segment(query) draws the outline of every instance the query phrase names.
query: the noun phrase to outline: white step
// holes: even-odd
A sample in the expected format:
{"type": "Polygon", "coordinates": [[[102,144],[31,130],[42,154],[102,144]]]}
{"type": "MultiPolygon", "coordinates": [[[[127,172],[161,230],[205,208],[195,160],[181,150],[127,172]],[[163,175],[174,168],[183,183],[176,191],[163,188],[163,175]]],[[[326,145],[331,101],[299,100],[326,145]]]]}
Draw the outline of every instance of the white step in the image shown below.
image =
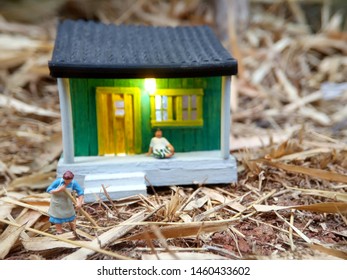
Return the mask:
{"type": "Polygon", "coordinates": [[[147,194],[147,188],[145,182],[145,173],[141,172],[130,172],[128,173],[115,173],[111,174],[107,173],[91,174],[85,176],[84,181],[85,202],[90,202],[98,200],[99,198],[103,200],[107,200],[107,199],[102,188],[102,184],[106,189],[108,194],[113,200],[117,199],[138,194],[147,194]]]}
{"type": "Polygon", "coordinates": [[[145,184],[145,173],[141,172],[130,172],[126,173],[115,173],[111,174],[107,173],[89,174],[85,176],[84,181],[84,186],[87,187],[91,187],[100,186],[103,184],[104,186],[115,185],[121,185],[123,186],[130,185],[145,184]]]}

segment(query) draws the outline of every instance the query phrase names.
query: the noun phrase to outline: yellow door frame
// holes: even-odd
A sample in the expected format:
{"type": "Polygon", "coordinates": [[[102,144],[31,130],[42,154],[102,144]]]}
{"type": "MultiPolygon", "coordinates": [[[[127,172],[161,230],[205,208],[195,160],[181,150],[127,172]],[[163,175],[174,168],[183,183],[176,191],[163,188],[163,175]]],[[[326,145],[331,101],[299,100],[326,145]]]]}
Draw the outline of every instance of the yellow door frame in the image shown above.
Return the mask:
{"type": "MultiPolygon", "coordinates": [[[[133,153],[141,153],[141,145],[142,141],[141,132],[141,112],[140,114],[141,106],[141,92],[140,88],[134,87],[96,87],[96,109],[97,115],[98,137],[98,151],[99,155],[116,154],[117,147],[116,144],[116,135],[114,119],[114,103],[117,99],[113,96],[120,95],[124,95],[125,110],[127,110],[126,103],[129,104],[128,100],[132,99],[133,107],[134,108],[128,107],[128,113],[133,114],[133,131],[132,135],[127,135],[131,138],[133,138],[133,153]],[[131,96],[131,98],[127,98],[126,96],[131,96]]],[[[126,126],[132,125],[131,121],[126,117],[125,122],[126,126]]]]}

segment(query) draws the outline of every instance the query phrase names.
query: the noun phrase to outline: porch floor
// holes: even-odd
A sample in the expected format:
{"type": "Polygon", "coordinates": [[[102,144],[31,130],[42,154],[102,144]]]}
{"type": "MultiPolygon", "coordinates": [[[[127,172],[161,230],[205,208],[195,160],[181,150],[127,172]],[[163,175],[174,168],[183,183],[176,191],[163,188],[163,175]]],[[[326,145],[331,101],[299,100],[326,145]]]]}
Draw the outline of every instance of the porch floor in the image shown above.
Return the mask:
{"type": "Polygon", "coordinates": [[[236,182],[237,176],[236,159],[232,156],[228,159],[221,159],[221,151],[203,151],[201,152],[194,152],[176,153],[172,158],[166,159],[157,159],[151,156],[146,156],[145,154],[125,156],[103,156],[75,157],[75,162],[71,164],[67,164],[63,162],[63,158],[60,159],[57,170],[57,175],[60,176],[67,170],[72,171],[75,175],[76,180],[83,185],[85,176],[89,174],[116,174],[136,172],[144,172],[147,185],[160,186],[183,185],[189,185],[198,183],[211,184],[236,182]]]}

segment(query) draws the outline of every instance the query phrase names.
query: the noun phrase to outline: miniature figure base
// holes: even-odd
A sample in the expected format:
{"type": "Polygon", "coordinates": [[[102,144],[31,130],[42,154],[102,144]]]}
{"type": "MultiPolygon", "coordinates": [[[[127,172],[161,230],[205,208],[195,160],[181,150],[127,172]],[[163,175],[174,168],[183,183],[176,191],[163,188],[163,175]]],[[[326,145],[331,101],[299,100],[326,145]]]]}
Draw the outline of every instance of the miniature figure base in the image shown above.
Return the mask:
{"type": "Polygon", "coordinates": [[[75,178],[85,189],[85,202],[98,200],[98,195],[103,201],[107,199],[101,187],[102,183],[107,189],[107,193],[114,199],[121,198],[141,193],[145,195],[147,186],[175,186],[198,184],[223,184],[237,182],[237,167],[235,158],[231,156],[227,159],[222,159],[220,151],[204,151],[202,152],[194,152],[176,153],[172,158],[166,159],[157,159],[151,156],[142,155],[118,156],[106,156],[74,157],[74,163],[70,164],[64,163],[63,158],[60,159],[57,169],[57,175],[60,176],[67,170],[71,171],[75,174],[75,178]]]}

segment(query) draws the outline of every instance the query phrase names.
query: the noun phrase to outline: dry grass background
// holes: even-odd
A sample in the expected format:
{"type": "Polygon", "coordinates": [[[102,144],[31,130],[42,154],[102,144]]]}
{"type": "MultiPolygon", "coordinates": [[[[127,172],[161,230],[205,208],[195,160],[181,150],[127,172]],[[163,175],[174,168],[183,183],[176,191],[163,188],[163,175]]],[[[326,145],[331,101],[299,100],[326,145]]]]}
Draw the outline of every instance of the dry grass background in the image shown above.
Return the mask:
{"type": "Polygon", "coordinates": [[[346,132],[347,122],[347,52],[346,13],[344,1],[213,1],[193,0],[159,1],[153,0],[115,1],[50,0],[44,1],[23,0],[19,1],[2,1],[0,7],[0,259],[106,259],[115,258],[156,259],[160,258],[191,259],[347,259],[347,158],[346,132]],[[239,159],[238,182],[230,185],[206,186],[202,183],[189,187],[172,186],[145,196],[137,196],[85,205],[86,216],[80,214],[77,223],[79,239],[69,232],[56,236],[48,221],[47,212],[50,197],[44,191],[55,176],[56,164],[62,150],[59,105],[56,82],[49,76],[47,62],[51,56],[57,20],[65,17],[92,19],[118,23],[140,23],[156,25],[208,24],[213,27],[225,46],[230,49],[239,62],[239,75],[233,80],[232,117],[232,153],[239,159]]]}

